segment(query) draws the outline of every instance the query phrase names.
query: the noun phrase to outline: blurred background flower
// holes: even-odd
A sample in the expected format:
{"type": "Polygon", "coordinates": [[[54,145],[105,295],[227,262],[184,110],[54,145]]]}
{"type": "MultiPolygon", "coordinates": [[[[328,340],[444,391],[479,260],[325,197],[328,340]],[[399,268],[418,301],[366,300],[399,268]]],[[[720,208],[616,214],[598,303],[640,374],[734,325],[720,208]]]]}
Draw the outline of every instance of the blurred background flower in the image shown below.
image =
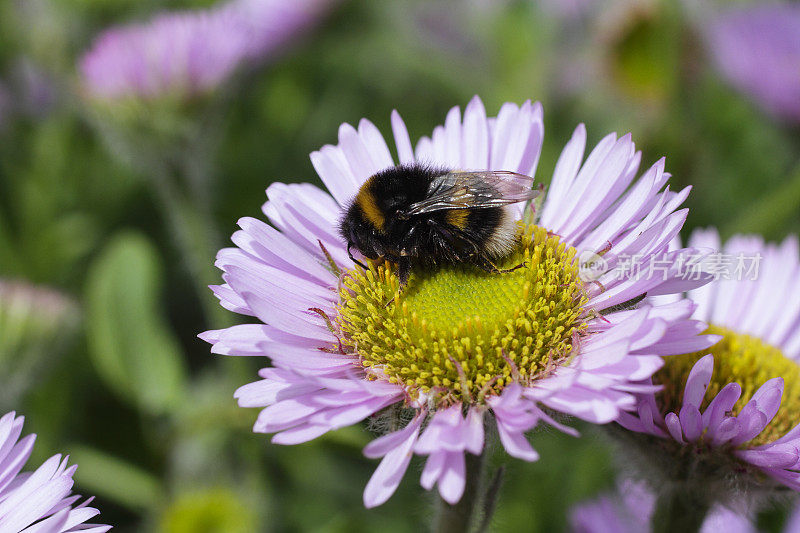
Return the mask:
{"type": "Polygon", "coordinates": [[[160,14],[149,21],[111,28],[101,33],[80,61],[80,69],[85,87],[91,97],[104,99],[143,98],[187,98],[213,89],[226,80],[246,61],[255,62],[279,55],[290,41],[318,20],[333,0],[300,0],[296,2],[282,2],[278,0],[234,0],[212,8],[160,14]]]}
{"type": "Polygon", "coordinates": [[[707,37],[715,63],[731,84],[752,98],[760,105],[780,119],[796,122],[800,121],[800,71],[797,67],[800,62],[800,4],[769,3],[768,4],[726,9],[718,14],[710,22],[707,37]]]}
{"type": "MultiPolygon", "coordinates": [[[[579,503],[572,509],[570,517],[571,530],[575,533],[643,533],[652,531],[651,520],[655,504],[655,497],[643,483],[626,480],[620,481],[617,492],[603,494],[595,499],[579,503]]],[[[745,513],[737,513],[723,506],[716,506],[711,510],[700,528],[701,533],[711,533],[723,531],[727,533],[757,533],[757,527],[745,513]]],[[[797,533],[800,529],[800,514],[796,509],[782,531],[786,533],[797,533]]]]}
{"type": "Polygon", "coordinates": [[[184,97],[212,89],[230,76],[248,51],[246,33],[242,20],[232,10],[218,10],[163,14],[148,22],[110,29],[101,34],[81,61],[80,68],[85,80],[87,91],[95,98],[113,99],[129,97],[152,98],[184,97]]]}
{"type": "MultiPolygon", "coordinates": [[[[425,2],[232,0],[14,0],[0,3],[0,279],[59,294],[74,307],[73,340],[40,355],[41,368],[15,397],[13,409],[26,413],[39,442],[30,461],[43,464],[49,450],[67,450],[80,466],[74,476],[79,492],[96,494],[105,521],[121,532],[147,530],[194,531],[192,515],[203,516],[219,530],[243,528],[278,530],[416,531],[429,521],[429,510],[418,507],[421,491],[413,480],[402,483],[390,501],[376,510],[364,511],[360,494],[375,465],[360,454],[367,438],[362,428],[344,428],[300,447],[267,446],[250,430],[257,413],[237,408],[231,392],[258,370],[251,358],[212,358],[196,332],[226,326],[202,280],[217,281],[210,259],[241,216],[257,216],[264,190],[273,182],[317,182],[308,152],[333,141],[339,124],[368,116],[385,136],[392,132],[387,110],[400,109],[412,139],[430,131],[453,104],[481,93],[487,108],[496,109],[505,101],[541,100],[547,110],[539,176],[551,175],[559,152],[580,120],[587,122],[591,146],[603,131],[632,132],[650,167],[656,154],[666,154],[675,190],[693,184],[686,227],[720,226],[724,239],[738,232],[760,233],[772,241],[800,231],[800,135],[790,119],[763,110],[761,102],[722,73],[709,45],[710,20],[728,15],[728,5],[661,0],[549,3],[526,0],[425,2]],[[232,34],[200,43],[185,31],[191,26],[218,37],[211,20],[237,10],[248,13],[249,51],[232,53],[232,34]],[[101,63],[100,45],[108,35],[141,35],[112,59],[101,63]],[[95,94],[85,70],[88,54],[96,54],[98,78],[125,96],[95,94]],[[146,97],[129,89],[130,74],[168,92],[146,97]],[[167,19],[186,23],[160,40],[147,40],[167,19]],[[177,238],[195,244],[188,255],[177,238]]],[[[502,530],[558,531],[568,528],[567,508],[615,487],[610,449],[598,438],[575,439],[547,432],[535,435],[542,461],[509,470],[495,521],[502,530]]],[[[760,529],[779,532],[786,511],[780,507],[758,515],[760,529]]],[[[756,78],[783,80],[786,90],[797,89],[797,69],[789,65],[778,79],[761,71],[756,78]]],[[[3,350],[8,369],[28,359],[3,350]]],[[[776,23],[762,40],[769,40],[787,25],[776,23]]],[[[49,312],[34,306],[32,325],[49,312]]],[[[748,66],[773,69],[775,62],[757,61],[748,66]]]]}
{"type": "Polygon", "coordinates": [[[80,324],[80,312],[77,302],[56,290],[30,284],[25,282],[0,279],[0,331],[3,335],[0,350],[0,411],[7,411],[18,405],[24,393],[34,384],[43,380],[74,341],[80,324]]]}
{"type": "Polygon", "coordinates": [[[254,67],[278,56],[302,31],[316,22],[332,2],[319,0],[284,2],[269,0],[234,0],[208,8],[163,13],[146,22],[116,27],[103,32],[80,60],[81,85],[90,106],[90,118],[109,150],[146,177],[181,257],[181,264],[193,281],[208,320],[221,323],[226,320],[208,304],[202,293],[213,280],[205,260],[220,244],[213,216],[216,206],[213,181],[218,146],[225,133],[225,116],[234,93],[233,78],[245,66],[254,67]]]}

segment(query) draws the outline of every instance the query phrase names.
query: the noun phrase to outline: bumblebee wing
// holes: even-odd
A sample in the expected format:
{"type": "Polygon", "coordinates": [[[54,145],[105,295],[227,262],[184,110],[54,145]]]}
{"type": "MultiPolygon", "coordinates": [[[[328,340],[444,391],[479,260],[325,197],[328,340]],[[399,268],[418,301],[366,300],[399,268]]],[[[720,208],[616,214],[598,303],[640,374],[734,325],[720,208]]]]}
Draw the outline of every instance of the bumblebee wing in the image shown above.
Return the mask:
{"type": "Polygon", "coordinates": [[[476,209],[502,206],[532,199],[541,194],[542,188],[531,188],[535,180],[531,177],[507,171],[454,171],[434,178],[430,184],[426,198],[409,206],[404,214],[411,216],[444,210],[457,209],[476,209]]]}

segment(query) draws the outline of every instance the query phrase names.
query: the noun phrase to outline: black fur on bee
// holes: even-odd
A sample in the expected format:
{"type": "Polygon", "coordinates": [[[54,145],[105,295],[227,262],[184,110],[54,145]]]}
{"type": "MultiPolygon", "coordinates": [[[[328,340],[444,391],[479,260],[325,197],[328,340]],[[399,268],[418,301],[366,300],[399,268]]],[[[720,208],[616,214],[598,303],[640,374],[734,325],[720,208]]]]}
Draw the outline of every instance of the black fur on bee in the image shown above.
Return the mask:
{"type": "Polygon", "coordinates": [[[504,206],[536,197],[542,189],[532,189],[533,179],[524,175],[502,171],[458,171],[420,164],[411,164],[393,167],[380,171],[366,180],[348,207],[340,223],[340,233],[346,242],[351,259],[365,268],[352,254],[353,247],[369,259],[384,259],[397,264],[401,287],[406,285],[413,266],[434,267],[441,264],[470,263],[490,272],[501,272],[492,261],[511,253],[517,238],[515,217],[504,206]]]}

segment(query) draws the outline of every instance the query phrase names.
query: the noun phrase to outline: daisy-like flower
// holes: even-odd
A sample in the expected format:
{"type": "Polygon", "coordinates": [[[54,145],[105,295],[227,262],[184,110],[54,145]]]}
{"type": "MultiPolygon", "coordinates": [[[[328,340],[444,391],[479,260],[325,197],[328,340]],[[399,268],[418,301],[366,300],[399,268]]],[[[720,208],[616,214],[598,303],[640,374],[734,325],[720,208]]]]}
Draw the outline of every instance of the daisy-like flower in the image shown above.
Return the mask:
{"type": "Polygon", "coordinates": [[[215,87],[231,75],[245,55],[246,45],[241,29],[241,20],[230,11],[223,10],[168,13],[160,15],[151,21],[108,29],[99,36],[92,47],[81,60],[80,68],[86,89],[94,98],[115,99],[129,97],[152,98],[168,95],[190,95],[207,91],[215,87]]]}
{"type": "Polygon", "coordinates": [[[790,3],[771,3],[767,5],[754,5],[721,13],[704,25],[712,57],[721,71],[734,86],[750,96],[758,103],[776,116],[795,121],[800,121],[800,70],[797,66],[800,62],[800,6],[790,3]]]}
{"type": "MultiPolygon", "coordinates": [[[[655,497],[643,484],[626,480],[620,484],[618,493],[606,494],[593,500],[581,503],[573,508],[570,515],[570,530],[576,533],[647,533],[652,531],[650,524],[656,501],[655,497]]],[[[722,531],[729,533],[757,533],[757,529],[748,518],[718,504],[711,510],[699,529],[703,533],[716,533],[722,531]]],[[[795,509],[783,530],[786,533],[797,533],[800,529],[800,509],[795,509]]]]}
{"type": "Polygon", "coordinates": [[[284,49],[286,45],[311,27],[335,4],[335,0],[296,0],[292,2],[287,2],[280,0],[234,0],[225,8],[236,13],[243,21],[247,35],[247,52],[249,57],[258,60],[268,59],[284,49]]]}
{"type": "MultiPolygon", "coordinates": [[[[309,184],[272,184],[263,211],[275,227],[253,218],[242,218],[232,240],[238,247],[220,250],[216,261],[226,283],[212,288],[224,307],[260,321],[201,334],[216,354],[268,356],[273,366],[259,372],[262,379],[235,392],[241,406],[263,408],[253,430],[273,434],[275,444],[297,444],[374,415],[375,427],[386,432],[363,450],[369,458],[383,458],[365,489],[364,502],[369,508],[385,502],[397,488],[414,453],[427,457],[420,481],[427,490],[436,485],[443,500],[452,504],[463,496],[467,476],[465,454],[482,454],[486,426],[495,427],[507,453],[532,462],[539,457],[525,435],[542,421],[573,435],[575,431],[554,420],[555,413],[606,424],[634,405],[633,393],[653,390],[652,386],[638,384],[662,366],[662,356],[703,349],[714,341],[698,335],[706,326],[689,318],[694,308],[689,301],[618,311],[615,307],[643,294],[669,294],[687,288],[671,260],[687,251],[665,252],[682,225],[687,211],[677,210],[690,191],[669,192],[662,159],[636,179],[640,158],[629,136],[605,136],[584,161],[586,131],[581,124],[562,152],[540,213],[527,212],[528,222],[519,222],[519,244],[498,266],[524,265],[509,274],[489,274],[466,265],[444,266],[434,271],[414,270],[406,290],[386,306],[400,285],[393,264],[372,262],[368,272],[354,265],[337,230],[343,210],[369,176],[396,164],[382,135],[371,122],[362,119],[357,128],[341,125],[338,146],[329,145],[311,154],[312,163],[331,194],[309,184]],[[666,268],[656,276],[619,276],[614,271],[626,257],[636,255],[645,266],[651,258],[666,258],[666,268]],[[593,249],[591,268],[582,269],[578,257],[593,249]],[[584,282],[582,271],[589,270],[593,281],[584,282]]],[[[543,138],[542,108],[538,103],[504,104],[496,117],[488,118],[481,100],[475,97],[462,114],[458,106],[450,110],[443,124],[414,146],[397,111],[391,119],[399,164],[419,162],[456,169],[505,170],[534,176],[543,138]]],[[[521,219],[524,210],[515,206],[513,215],[521,219]]]]}
{"type": "Polygon", "coordinates": [[[698,305],[693,317],[709,323],[708,333],[719,335],[721,340],[709,349],[666,359],[666,365],[652,378],[664,391],[641,396],[635,413],[623,413],[618,422],[632,432],[619,434],[635,448],[644,452],[643,461],[667,493],[672,490],[690,494],[696,506],[708,508],[716,502],[741,501],[741,496],[768,495],[782,487],[800,490],[800,369],[800,267],[797,238],[789,237],[781,245],[765,244],[760,237],[738,236],[730,239],[722,249],[716,229],[694,232],[689,242],[690,246],[722,250],[706,267],[714,267],[719,279],[687,294],[698,305]]]}
{"type": "Polygon", "coordinates": [[[146,99],[169,96],[182,97],[210,91],[229,78],[243,62],[273,55],[292,37],[317,19],[329,2],[321,0],[301,0],[294,2],[279,2],[272,0],[235,0],[214,9],[164,13],[147,22],[111,28],[102,33],[81,60],[80,68],[87,91],[96,98],[113,100],[128,97],[136,97],[146,99]]]}
{"type": "Polygon", "coordinates": [[[98,510],[88,506],[92,499],[88,499],[77,505],[80,496],[71,494],[73,483],[72,475],[78,466],[68,466],[68,457],[54,455],[33,472],[21,473],[33,449],[35,434],[20,439],[24,419],[12,412],[0,417],[0,531],[11,533],[19,532],[30,533],[60,533],[67,532],[102,533],[112,528],[106,525],[86,524],[86,522],[99,514],[98,510]]]}

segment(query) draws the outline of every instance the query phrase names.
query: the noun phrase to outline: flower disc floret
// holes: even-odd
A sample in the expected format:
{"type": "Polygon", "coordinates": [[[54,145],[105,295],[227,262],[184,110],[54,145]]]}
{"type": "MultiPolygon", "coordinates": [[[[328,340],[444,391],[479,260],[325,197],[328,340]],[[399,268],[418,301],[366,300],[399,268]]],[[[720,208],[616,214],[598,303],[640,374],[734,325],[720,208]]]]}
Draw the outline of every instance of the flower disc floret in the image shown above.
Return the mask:
{"type": "Polygon", "coordinates": [[[445,400],[482,399],[488,393],[497,393],[513,381],[525,382],[546,376],[570,356],[575,342],[587,326],[582,320],[586,298],[575,250],[540,226],[520,226],[521,239],[516,251],[499,263],[500,268],[521,267],[511,272],[500,274],[487,273],[469,264],[450,265],[436,270],[416,272],[403,295],[398,294],[399,281],[392,264],[373,265],[370,271],[354,270],[345,277],[341,291],[339,324],[346,346],[358,354],[362,367],[378,369],[390,382],[404,384],[417,392],[433,394],[445,400]]]}
{"type": "Polygon", "coordinates": [[[784,383],[783,399],[777,413],[773,419],[758,436],[743,445],[749,447],[773,442],[784,435],[797,424],[796,413],[800,412],[800,366],[794,361],[786,357],[780,349],[765,342],[757,337],[712,324],[706,333],[723,336],[721,340],[710,349],[682,356],[666,358],[665,366],[655,375],[656,382],[663,384],[665,390],[658,396],[662,412],[678,412],[682,406],[683,388],[695,363],[709,352],[714,356],[715,366],[700,410],[705,410],[710,402],[728,383],[737,383],[741,389],[741,395],[729,412],[735,416],[739,414],[760,387],[772,378],[781,377],[784,383]]]}

